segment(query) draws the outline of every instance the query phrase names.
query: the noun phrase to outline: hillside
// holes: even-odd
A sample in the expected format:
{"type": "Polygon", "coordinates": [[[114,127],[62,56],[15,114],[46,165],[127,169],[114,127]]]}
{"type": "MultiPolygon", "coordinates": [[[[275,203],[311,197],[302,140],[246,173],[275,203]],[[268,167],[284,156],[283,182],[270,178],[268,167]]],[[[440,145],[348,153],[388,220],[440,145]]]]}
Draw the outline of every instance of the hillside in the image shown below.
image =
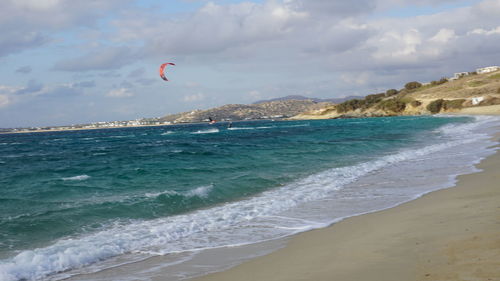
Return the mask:
{"type": "Polygon", "coordinates": [[[206,122],[210,118],[221,121],[227,121],[250,120],[276,118],[287,118],[303,112],[334,105],[330,103],[320,103],[310,100],[281,100],[279,101],[264,102],[257,104],[246,105],[240,104],[231,104],[206,110],[197,110],[164,116],[160,120],[164,122],[183,123],[206,122]]]}
{"type": "Polygon", "coordinates": [[[485,114],[500,113],[500,71],[483,74],[471,74],[455,80],[440,79],[423,85],[417,82],[407,83],[403,89],[398,90],[392,89],[382,93],[369,95],[362,99],[354,99],[335,105],[329,105],[304,112],[293,117],[290,119],[322,119],[339,118],[407,115],[414,115],[444,113],[485,114]]]}
{"type": "Polygon", "coordinates": [[[270,102],[276,101],[295,100],[311,100],[318,103],[324,102],[333,103],[338,104],[336,103],[341,103],[348,100],[353,99],[363,98],[363,96],[349,96],[341,98],[330,98],[324,99],[316,98],[312,98],[299,95],[290,95],[288,96],[266,100],[262,100],[252,103],[255,104],[270,102]]]}

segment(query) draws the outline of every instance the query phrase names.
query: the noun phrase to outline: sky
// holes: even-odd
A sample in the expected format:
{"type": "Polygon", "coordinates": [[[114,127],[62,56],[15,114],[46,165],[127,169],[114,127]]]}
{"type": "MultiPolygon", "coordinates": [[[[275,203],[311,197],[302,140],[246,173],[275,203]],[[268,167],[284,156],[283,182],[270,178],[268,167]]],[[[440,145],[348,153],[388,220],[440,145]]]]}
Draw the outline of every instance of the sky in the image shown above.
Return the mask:
{"type": "Polygon", "coordinates": [[[294,95],[321,98],[330,98],[379,93],[391,88],[400,89],[408,81],[426,82],[452,76],[454,72],[471,71],[483,66],[500,65],[500,0],[423,0],[417,1],[399,0],[171,0],[0,0],[0,128],[63,125],[154,117],[196,109],[205,109],[232,103],[246,104],[265,99],[294,95]],[[167,83],[158,76],[158,67],[165,62],[176,63],[166,69],[167,83]]]}

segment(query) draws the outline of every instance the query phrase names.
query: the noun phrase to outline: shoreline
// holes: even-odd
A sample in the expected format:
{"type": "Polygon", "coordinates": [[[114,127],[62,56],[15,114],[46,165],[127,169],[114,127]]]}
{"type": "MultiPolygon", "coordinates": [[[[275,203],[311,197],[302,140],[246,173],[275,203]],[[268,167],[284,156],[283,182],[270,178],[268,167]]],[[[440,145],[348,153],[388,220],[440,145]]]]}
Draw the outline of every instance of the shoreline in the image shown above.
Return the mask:
{"type": "MultiPolygon", "coordinates": [[[[0,134],[12,134],[35,133],[58,132],[91,130],[110,129],[130,128],[153,127],[173,126],[178,125],[186,125],[207,124],[209,123],[197,122],[191,123],[162,124],[146,125],[119,126],[109,127],[84,128],[64,129],[41,130],[23,131],[16,131],[0,132],[0,134]]],[[[440,114],[448,115],[500,115],[500,105],[491,105],[489,106],[480,106],[464,108],[456,111],[444,112],[440,114]]],[[[295,119],[292,117],[288,118],[276,119],[265,119],[245,120],[223,121],[217,123],[229,123],[260,121],[299,121],[310,120],[333,119],[331,118],[299,118],[295,119]]],[[[395,115],[398,116],[424,116],[422,115],[395,115]]],[[[355,118],[378,118],[376,117],[352,117],[355,118]]],[[[347,118],[340,118],[343,119],[351,119],[351,117],[347,118]]],[[[380,116],[383,117],[393,117],[391,116],[380,116]]]]}
{"type": "Polygon", "coordinates": [[[203,122],[182,123],[168,124],[139,125],[121,126],[104,127],[86,128],[59,129],[46,129],[26,131],[11,131],[3,132],[5,131],[0,132],[0,135],[5,134],[14,134],[37,133],[57,132],[80,131],[100,130],[113,129],[121,129],[132,128],[155,127],[179,126],[186,125],[201,125],[205,124],[207,125],[222,124],[244,122],[267,121],[296,121],[298,120],[276,119],[256,119],[254,120],[246,120],[224,121],[219,121],[215,123],[203,122]]]}
{"type": "MultiPolygon", "coordinates": [[[[498,151],[476,165],[480,172],[458,176],[456,186],[428,193],[416,199],[389,209],[347,218],[326,228],[309,231],[292,236],[286,246],[270,254],[247,261],[228,270],[210,274],[188,280],[192,281],[233,280],[340,280],[344,281],[375,280],[500,280],[500,203],[500,176],[497,172],[500,168],[500,155],[498,151]]],[[[498,144],[499,135],[492,137],[498,144]]]]}

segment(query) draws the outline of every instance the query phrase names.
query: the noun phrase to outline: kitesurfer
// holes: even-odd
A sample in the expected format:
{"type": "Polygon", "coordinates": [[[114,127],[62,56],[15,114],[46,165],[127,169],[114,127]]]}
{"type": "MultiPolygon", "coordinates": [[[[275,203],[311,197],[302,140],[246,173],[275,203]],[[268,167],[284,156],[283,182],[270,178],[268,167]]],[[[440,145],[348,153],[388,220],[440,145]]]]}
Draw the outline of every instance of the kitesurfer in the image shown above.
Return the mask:
{"type": "Polygon", "coordinates": [[[163,63],[160,67],[159,72],[160,76],[163,80],[168,81],[168,80],[165,75],[164,72],[165,69],[167,65],[171,65],[175,66],[175,64],[173,63],[163,63]]]}

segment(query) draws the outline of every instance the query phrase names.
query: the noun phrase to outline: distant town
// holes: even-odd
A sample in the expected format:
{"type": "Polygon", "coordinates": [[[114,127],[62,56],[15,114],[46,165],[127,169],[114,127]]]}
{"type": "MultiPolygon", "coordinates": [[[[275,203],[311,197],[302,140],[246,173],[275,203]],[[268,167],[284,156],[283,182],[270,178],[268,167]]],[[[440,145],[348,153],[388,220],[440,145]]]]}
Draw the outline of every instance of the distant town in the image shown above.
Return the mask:
{"type": "Polygon", "coordinates": [[[165,121],[161,121],[160,118],[142,118],[140,119],[124,121],[113,121],[107,122],[103,121],[86,124],[69,125],[61,126],[32,127],[22,128],[10,128],[0,129],[0,133],[11,133],[34,132],[52,131],[75,130],[98,129],[107,128],[131,127],[146,126],[154,126],[169,125],[173,122],[165,121]]]}

